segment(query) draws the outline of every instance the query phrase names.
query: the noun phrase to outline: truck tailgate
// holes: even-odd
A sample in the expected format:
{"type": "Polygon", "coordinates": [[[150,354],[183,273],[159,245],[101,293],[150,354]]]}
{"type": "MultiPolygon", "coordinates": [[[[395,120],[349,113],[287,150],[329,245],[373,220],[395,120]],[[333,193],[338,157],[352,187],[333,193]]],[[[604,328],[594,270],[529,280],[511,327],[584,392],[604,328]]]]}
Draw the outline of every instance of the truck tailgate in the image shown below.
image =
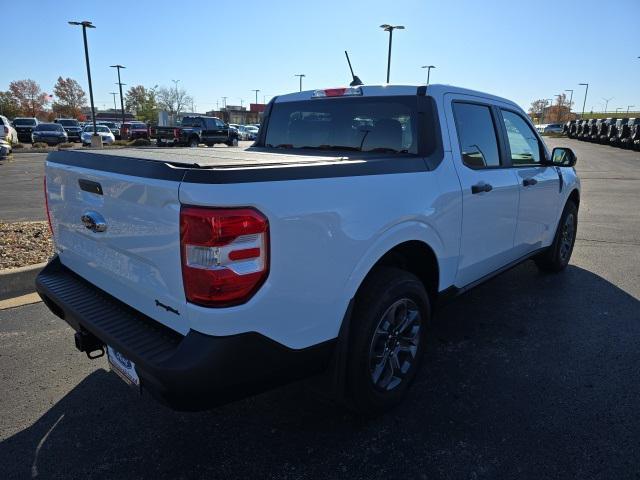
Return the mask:
{"type": "Polygon", "coordinates": [[[57,249],[62,264],[98,287],[139,311],[185,335],[189,328],[186,313],[186,303],[182,282],[179,228],[180,205],[178,197],[180,182],[127,175],[46,161],[46,183],[49,211],[57,249]],[[106,229],[101,231],[90,230],[92,218],[105,222],[106,229]]]}

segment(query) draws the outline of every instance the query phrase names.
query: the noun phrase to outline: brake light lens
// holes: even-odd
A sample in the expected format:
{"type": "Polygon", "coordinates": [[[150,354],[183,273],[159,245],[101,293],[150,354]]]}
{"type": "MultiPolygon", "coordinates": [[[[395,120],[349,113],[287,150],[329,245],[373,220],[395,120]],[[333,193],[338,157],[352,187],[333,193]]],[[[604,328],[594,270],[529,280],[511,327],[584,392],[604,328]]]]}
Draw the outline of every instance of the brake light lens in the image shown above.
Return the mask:
{"type": "Polygon", "coordinates": [[[209,307],[225,307],[244,303],[252,297],[264,282],[268,274],[269,264],[269,227],[267,218],[255,209],[249,208],[211,208],[188,206],[182,206],[180,218],[180,227],[183,283],[187,300],[192,303],[209,307]]]}
{"type": "Polygon", "coordinates": [[[361,96],[363,93],[361,87],[344,87],[342,88],[335,88],[319,90],[315,90],[312,96],[314,98],[339,97],[346,96],[361,96]]]}

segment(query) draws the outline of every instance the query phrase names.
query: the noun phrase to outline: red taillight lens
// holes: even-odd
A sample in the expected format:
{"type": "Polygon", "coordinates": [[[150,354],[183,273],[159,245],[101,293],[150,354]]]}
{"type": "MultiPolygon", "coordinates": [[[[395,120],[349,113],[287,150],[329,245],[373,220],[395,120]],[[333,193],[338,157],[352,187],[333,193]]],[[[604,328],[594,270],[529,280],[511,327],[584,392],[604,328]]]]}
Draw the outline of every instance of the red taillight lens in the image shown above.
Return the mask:
{"type": "Polygon", "coordinates": [[[48,202],[47,183],[46,176],[45,174],[43,184],[44,190],[44,194],[45,206],[47,217],[49,227],[51,235],[53,236],[53,232],[50,214],[48,202]]]}
{"type": "Polygon", "coordinates": [[[173,131],[174,138],[178,139],[180,136],[180,130],[176,128],[173,131]]]}
{"type": "Polygon", "coordinates": [[[213,307],[223,307],[244,303],[257,291],[267,277],[269,264],[269,226],[266,217],[256,210],[249,208],[230,209],[183,206],[181,210],[180,227],[183,282],[187,300],[198,305],[213,307]]]}

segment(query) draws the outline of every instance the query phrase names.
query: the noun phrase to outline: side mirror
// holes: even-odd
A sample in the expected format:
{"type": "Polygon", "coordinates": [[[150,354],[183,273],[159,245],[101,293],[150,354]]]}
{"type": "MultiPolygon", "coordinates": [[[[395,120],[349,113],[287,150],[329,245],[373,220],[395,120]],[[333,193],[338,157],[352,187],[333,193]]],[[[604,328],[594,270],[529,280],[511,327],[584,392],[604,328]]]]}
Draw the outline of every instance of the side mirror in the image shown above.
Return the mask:
{"type": "Polygon", "coordinates": [[[552,158],[551,162],[554,166],[569,167],[574,167],[577,161],[577,158],[575,154],[570,148],[562,147],[555,147],[552,152],[552,158]]]}

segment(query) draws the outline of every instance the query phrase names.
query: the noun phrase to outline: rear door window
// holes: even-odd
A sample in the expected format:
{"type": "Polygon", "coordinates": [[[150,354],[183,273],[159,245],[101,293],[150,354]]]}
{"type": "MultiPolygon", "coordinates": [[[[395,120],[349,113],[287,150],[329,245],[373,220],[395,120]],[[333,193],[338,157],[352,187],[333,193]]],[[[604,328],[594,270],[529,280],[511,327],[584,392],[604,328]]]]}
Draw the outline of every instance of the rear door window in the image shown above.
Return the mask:
{"type": "Polygon", "coordinates": [[[453,102],[453,108],[455,121],[463,164],[473,169],[482,168],[497,167],[501,166],[496,133],[490,106],[459,102],[453,102]]]}

